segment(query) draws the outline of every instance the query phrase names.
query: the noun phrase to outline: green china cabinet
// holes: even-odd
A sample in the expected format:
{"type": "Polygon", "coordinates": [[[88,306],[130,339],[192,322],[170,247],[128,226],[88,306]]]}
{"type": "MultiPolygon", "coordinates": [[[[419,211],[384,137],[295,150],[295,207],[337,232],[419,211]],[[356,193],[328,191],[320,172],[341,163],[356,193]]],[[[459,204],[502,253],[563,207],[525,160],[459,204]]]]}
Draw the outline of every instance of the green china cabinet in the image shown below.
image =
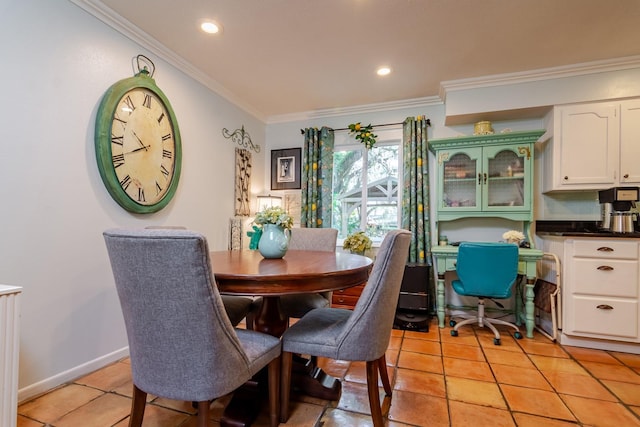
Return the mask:
{"type": "Polygon", "coordinates": [[[436,223],[471,217],[499,217],[516,221],[523,221],[526,236],[533,218],[533,168],[534,144],[545,131],[539,130],[488,135],[458,137],[433,140],[429,141],[430,150],[435,154],[437,173],[437,186],[435,210],[436,223]]]}

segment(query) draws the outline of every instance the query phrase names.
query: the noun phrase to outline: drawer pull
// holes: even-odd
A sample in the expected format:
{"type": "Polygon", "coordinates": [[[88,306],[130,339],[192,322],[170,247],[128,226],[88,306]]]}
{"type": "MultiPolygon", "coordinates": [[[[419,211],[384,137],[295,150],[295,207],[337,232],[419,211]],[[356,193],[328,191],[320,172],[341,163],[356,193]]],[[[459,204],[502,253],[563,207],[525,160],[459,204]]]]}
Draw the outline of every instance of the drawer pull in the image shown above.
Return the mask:
{"type": "Polygon", "coordinates": [[[597,270],[604,271],[613,271],[614,269],[613,267],[605,265],[604,265],[597,267],[597,270]]]}
{"type": "Polygon", "coordinates": [[[601,304],[596,307],[596,308],[606,310],[613,310],[613,307],[609,305],[605,304],[601,304]]]}
{"type": "Polygon", "coordinates": [[[600,247],[596,250],[602,252],[612,252],[615,250],[609,247],[600,247]]]}

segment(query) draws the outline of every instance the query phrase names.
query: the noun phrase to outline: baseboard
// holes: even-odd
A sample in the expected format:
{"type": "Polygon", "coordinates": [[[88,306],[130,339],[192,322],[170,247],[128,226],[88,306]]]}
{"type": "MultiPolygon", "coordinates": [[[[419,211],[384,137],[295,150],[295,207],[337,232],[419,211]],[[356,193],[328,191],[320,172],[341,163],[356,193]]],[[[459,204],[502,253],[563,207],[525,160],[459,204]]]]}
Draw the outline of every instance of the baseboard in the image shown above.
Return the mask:
{"type": "Polygon", "coordinates": [[[18,404],[44,393],[61,385],[76,379],[117,361],[129,355],[129,349],[128,346],[80,365],[51,377],[18,390],[18,404]]]}
{"type": "Polygon", "coordinates": [[[560,344],[564,345],[603,350],[620,352],[636,354],[640,354],[640,343],[629,343],[618,341],[596,339],[594,338],[587,338],[567,335],[563,333],[560,336],[560,344]]]}

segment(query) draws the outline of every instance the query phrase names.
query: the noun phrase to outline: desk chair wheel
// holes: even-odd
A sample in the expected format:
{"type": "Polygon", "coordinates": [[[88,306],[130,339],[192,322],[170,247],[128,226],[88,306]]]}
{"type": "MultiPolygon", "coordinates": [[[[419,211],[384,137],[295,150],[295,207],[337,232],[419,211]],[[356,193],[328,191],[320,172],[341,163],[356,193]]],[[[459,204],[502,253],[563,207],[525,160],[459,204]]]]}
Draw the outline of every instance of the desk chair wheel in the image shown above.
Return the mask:
{"type": "Polygon", "coordinates": [[[458,336],[458,331],[454,330],[451,330],[450,332],[451,336],[455,337],[458,336]]]}
{"type": "Polygon", "coordinates": [[[457,322],[453,320],[449,320],[451,321],[449,323],[450,327],[455,327],[455,326],[457,322]]]}
{"type": "Polygon", "coordinates": [[[501,345],[501,339],[499,338],[494,338],[493,343],[494,341],[494,345],[498,346],[501,345]]]}
{"type": "Polygon", "coordinates": [[[517,339],[521,339],[523,338],[522,334],[518,331],[517,330],[514,334],[514,337],[517,339]]]}

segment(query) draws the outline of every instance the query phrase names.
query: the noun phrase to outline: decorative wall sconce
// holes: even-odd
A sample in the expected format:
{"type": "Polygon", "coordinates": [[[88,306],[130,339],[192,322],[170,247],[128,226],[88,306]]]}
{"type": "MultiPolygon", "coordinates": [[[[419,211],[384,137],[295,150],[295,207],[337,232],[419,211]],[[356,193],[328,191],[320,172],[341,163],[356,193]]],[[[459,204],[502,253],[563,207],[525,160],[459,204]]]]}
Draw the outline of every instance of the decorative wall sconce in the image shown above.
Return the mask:
{"type": "Polygon", "coordinates": [[[244,130],[244,125],[240,129],[230,132],[225,128],[223,128],[222,133],[225,138],[230,139],[234,142],[241,146],[252,150],[259,154],[261,147],[253,143],[249,134],[244,130]]]}

